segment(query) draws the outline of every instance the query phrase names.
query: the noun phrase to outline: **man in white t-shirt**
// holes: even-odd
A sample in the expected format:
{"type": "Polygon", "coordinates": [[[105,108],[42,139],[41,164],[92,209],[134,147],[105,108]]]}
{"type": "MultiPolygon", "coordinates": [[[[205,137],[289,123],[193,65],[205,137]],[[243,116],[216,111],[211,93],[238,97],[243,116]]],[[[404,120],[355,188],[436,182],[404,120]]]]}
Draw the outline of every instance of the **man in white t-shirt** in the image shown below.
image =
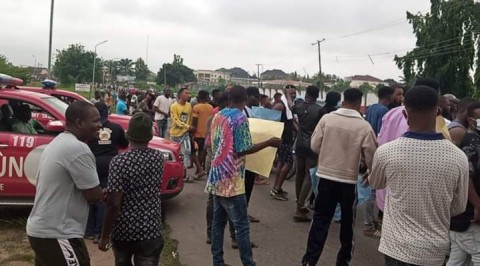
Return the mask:
{"type": "Polygon", "coordinates": [[[172,100],[171,95],[172,93],[170,89],[166,89],[164,93],[164,95],[161,95],[157,97],[154,103],[154,107],[155,115],[154,119],[157,124],[159,135],[159,137],[165,138],[167,130],[169,113],[171,104],[173,103],[173,98],[172,100]]]}
{"type": "Polygon", "coordinates": [[[35,265],[39,266],[60,265],[69,265],[90,266],[90,259],[83,238],[88,217],[89,203],[95,203],[100,201],[103,195],[96,169],[95,158],[86,142],[95,139],[101,126],[99,112],[90,102],[76,101],[70,105],[66,111],[66,130],[55,138],[45,149],[40,160],[37,176],[36,193],[33,209],[28,219],[26,229],[30,244],[35,253],[35,265]]]}

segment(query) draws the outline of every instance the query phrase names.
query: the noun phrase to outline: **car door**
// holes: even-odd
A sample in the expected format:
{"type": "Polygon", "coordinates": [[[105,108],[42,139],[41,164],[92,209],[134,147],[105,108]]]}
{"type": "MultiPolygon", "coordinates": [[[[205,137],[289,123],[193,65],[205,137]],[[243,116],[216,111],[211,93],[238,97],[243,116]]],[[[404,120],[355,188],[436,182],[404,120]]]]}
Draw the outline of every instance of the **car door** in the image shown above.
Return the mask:
{"type": "MultiPolygon", "coordinates": [[[[47,144],[51,142],[54,137],[53,135],[39,134],[25,134],[8,131],[0,131],[0,197],[34,197],[37,172],[40,158],[47,144]]],[[[23,103],[33,105],[26,101],[23,103]]]]}

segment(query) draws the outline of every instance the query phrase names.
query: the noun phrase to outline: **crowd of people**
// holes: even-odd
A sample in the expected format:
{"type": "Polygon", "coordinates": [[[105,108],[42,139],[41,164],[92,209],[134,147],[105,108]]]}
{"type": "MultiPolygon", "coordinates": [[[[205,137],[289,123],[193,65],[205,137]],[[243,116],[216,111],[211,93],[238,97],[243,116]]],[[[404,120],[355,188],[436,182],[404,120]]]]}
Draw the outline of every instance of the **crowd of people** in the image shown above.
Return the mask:
{"type": "Polygon", "coordinates": [[[378,90],[378,103],[368,107],[365,114],[360,113],[363,94],[359,89],[347,89],[342,93],[328,92],[323,106],[318,103],[319,87],[307,86],[304,100],[296,99],[297,89],[289,84],[282,92],[275,94],[272,101],[255,87],[229,86],[223,91],[215,90],[210,94],[202,89],[193,102],[188,87],[181,88],[174,99],[170,89],[158,96],[149,90],[142,93],[94,94],[93,105],[83,102],[72,103],[66,111],[67,127],[44,151],[40,163],[35,204],[27,224],[27,233],[36,257],[36,265],[63,265],[70,261],[89,266],[88,252],[83,239],[93,239],[104,252],[113,246],[116,265],[130,265],[132,257],[136,265],[157,265],[163,245],[161,231],[160,184],[163,171],[163,158],[160,153],[147,147],[153,137],[152,126],[156,123],[159,136],[179,143],[185,167],[195,168],[194,175],[185,177],[185,183],[205,179],[207,232],[206,243],[211,245],[213,265],[228,266],[223,259],[224,230],[228,221],[232,248],[238,248],[243,265],[255,265],[252,249],[257,246],[250,238],[250,223],[260,221],[249,214],[248,209],[254,184],[262,178],[245,168],[245,156],[270,147],[278,148],[270,197],[285,202],[290,196],[282,188],[289,169],[296,163],[295,197],[297,205],[293,222],[311,222],[305,253],[300,265],[316,265],[322,253],[333,218],[341,224],[337,265],[351,265],[354,248],[353,230],[356,214],[359,184],[368,188],[368,197],[365,202],[364,236],[380,238],[379,252],[385,254],[385,265],[457,265],[480,264],[480,257],[476,251],[480,244],[477,239],[480,229],[480,103],[469,98],[459,100],[453,95],[440,95],[440,86],[434,79],[418,79],[415,85],[407,90],[400,86],[383,87],[378,90]],[[277,111],[284,126],[281,138],[272,138],[260,143],[253,143],[247,118],[254,118],[254,107],[266,108],[277,111]],[[107,120],[110,112],[132,116],[126,133],[117,125],[107,120]],[[128,152],[118,154],[119,149],[128,147],[128,152]]]}

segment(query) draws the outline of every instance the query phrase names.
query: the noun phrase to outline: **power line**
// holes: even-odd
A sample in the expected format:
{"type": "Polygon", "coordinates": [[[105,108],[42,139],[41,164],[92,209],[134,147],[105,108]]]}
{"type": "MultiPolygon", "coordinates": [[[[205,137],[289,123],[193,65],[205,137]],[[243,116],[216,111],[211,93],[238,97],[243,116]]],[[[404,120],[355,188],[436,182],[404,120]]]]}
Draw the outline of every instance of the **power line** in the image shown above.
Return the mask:
{"type": "MultiPolygon", "coordinates": [[[[408,22],[406,18],[401,18],[399,19],[393,20],[379,25],[372,28],[371,28],[356,32],[325,39],[328,41],[343,39],[375,31],[377,31],[392,27],[408,22]]],[[[443,11],[453,9],[465,3],[461,2],[457,2],[452,4],[452,6],[449,6],[443,11]]],[[[431,11],[431,8],[428,9],[423,11],[417,12],[421,14],[425,12],[425,13],[431,11]]]]}

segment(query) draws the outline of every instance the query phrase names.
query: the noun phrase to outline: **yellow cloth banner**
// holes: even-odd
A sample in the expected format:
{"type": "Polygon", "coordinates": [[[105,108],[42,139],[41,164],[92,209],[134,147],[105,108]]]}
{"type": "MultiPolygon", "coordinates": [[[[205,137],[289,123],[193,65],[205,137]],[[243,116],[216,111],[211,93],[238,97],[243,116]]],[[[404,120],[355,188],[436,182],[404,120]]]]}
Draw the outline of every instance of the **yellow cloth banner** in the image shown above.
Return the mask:
{"type": "MultiPolygon", "coordinates": [[[[253,143],[256,144],[267,140],[273,137],[281,138],[282,133],[284,128],[284,123],[266,120],[253,118],[249,118],[249,125],[253,143]]],[[[277,150],[277,148],[268,147],[254,154],[248,155],[246,157],[246,169],[250,171],[254,172],[262,176],[269,177],[271,170],[275,157],[277,150]]]]}

